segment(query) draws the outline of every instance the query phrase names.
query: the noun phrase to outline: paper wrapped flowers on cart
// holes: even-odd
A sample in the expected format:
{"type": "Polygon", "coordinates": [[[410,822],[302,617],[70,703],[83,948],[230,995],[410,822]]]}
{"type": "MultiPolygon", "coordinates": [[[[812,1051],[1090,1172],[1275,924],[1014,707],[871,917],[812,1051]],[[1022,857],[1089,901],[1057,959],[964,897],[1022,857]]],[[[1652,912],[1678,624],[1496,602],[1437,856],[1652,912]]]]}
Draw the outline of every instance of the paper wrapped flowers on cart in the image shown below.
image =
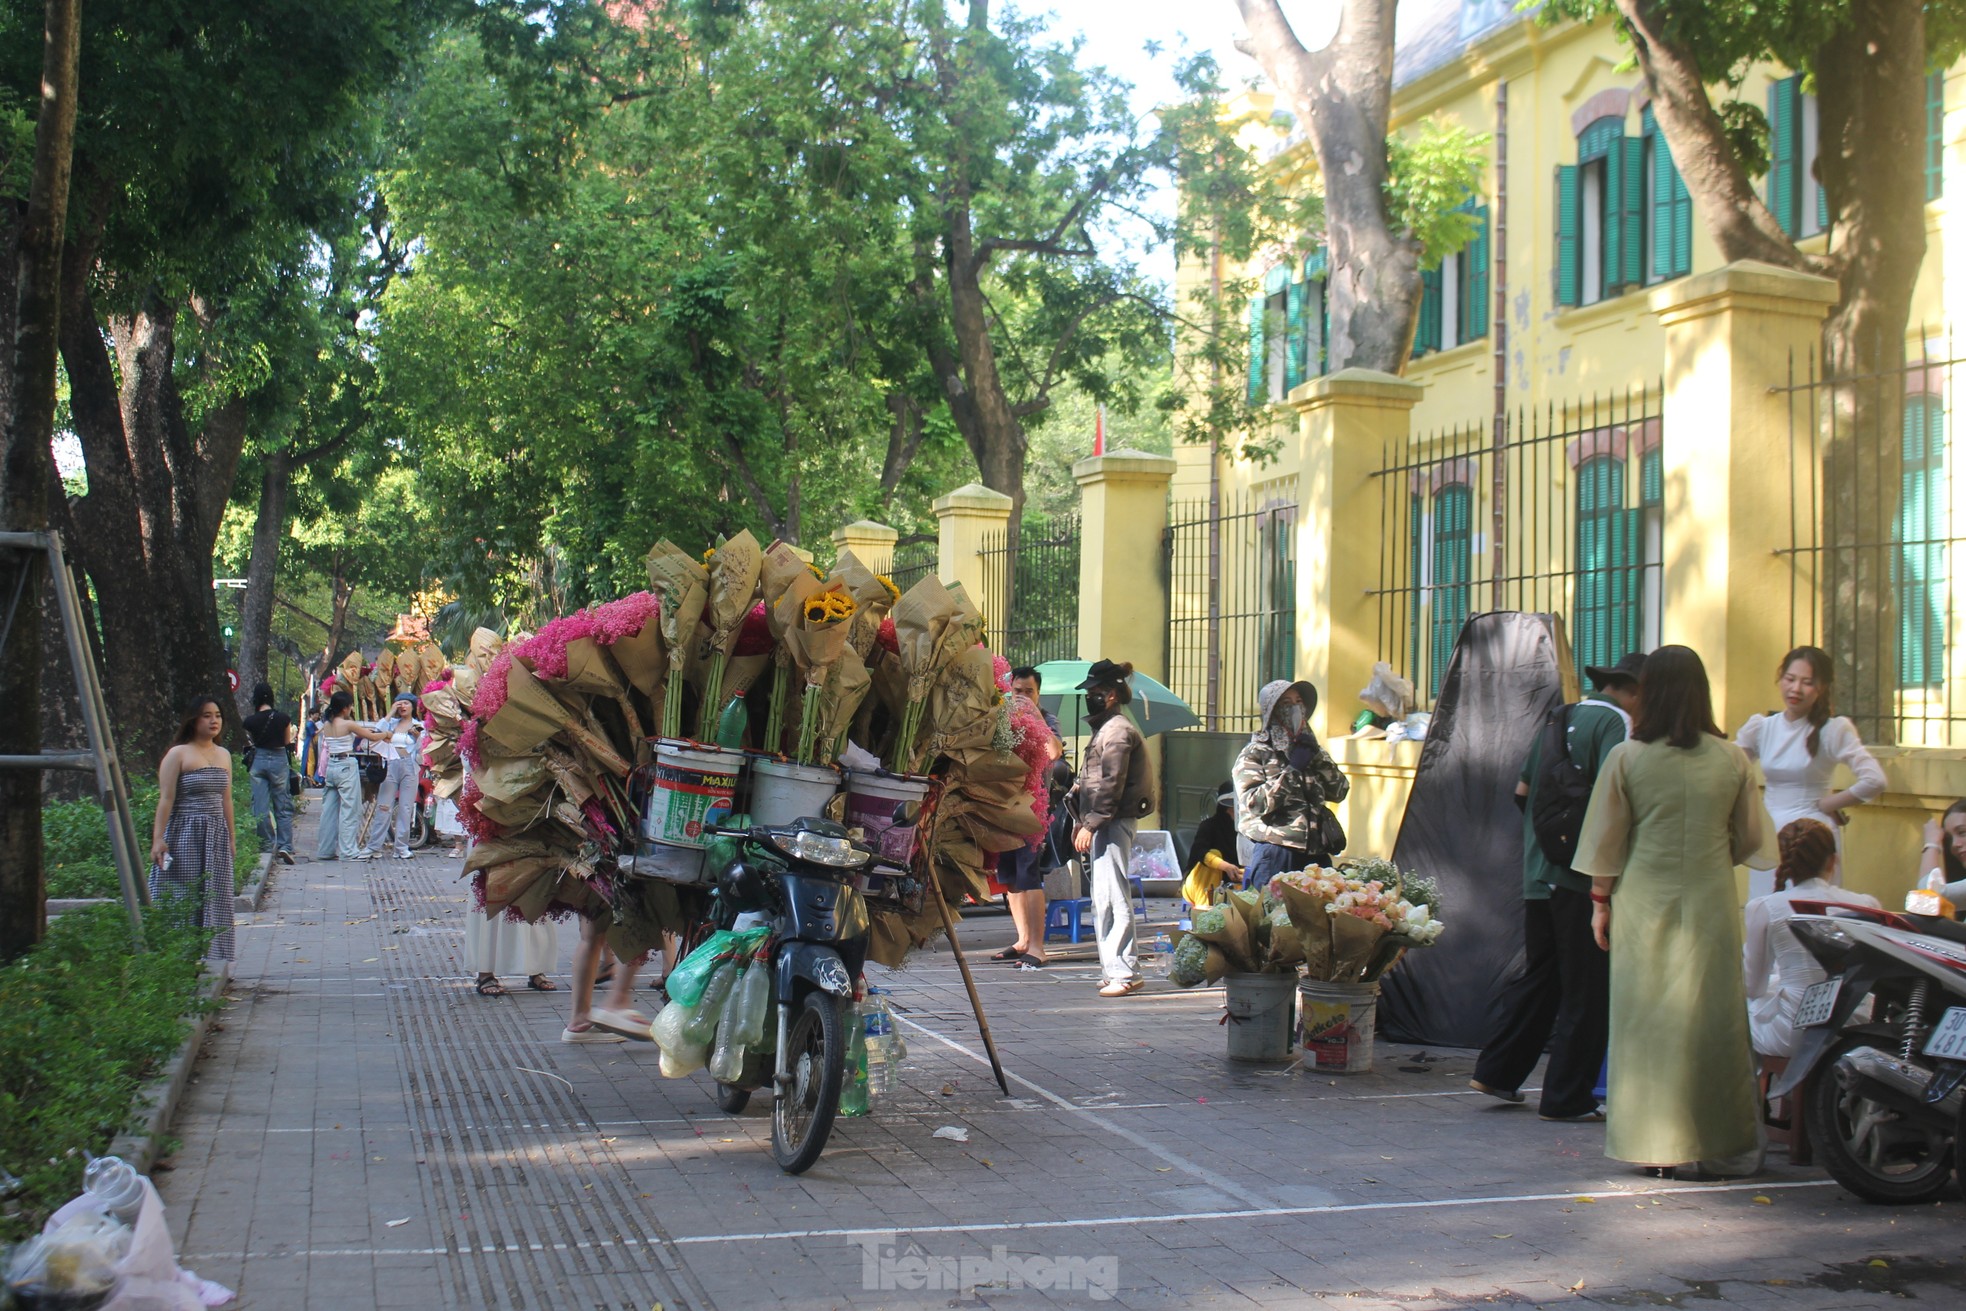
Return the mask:
{"type": "Polygon", "coordinates": [[[1401,872],[1388,861],[1375,858],[1343,862],[1336,868],[1313,867],[1276,876],[1261,894],[1253,890],[1232,893],[1225,904],[1196,912],[1193,931],[1183,936],[1174,951],[1169,980],[1184,988],[1218,980],[1227,973],[1301,972],[1312,980],[1341,983],[1373,983],[1396,965],[1407,949],[1432,945],[1443,930],[1436,882],[1413,872],[1401,872]]]}

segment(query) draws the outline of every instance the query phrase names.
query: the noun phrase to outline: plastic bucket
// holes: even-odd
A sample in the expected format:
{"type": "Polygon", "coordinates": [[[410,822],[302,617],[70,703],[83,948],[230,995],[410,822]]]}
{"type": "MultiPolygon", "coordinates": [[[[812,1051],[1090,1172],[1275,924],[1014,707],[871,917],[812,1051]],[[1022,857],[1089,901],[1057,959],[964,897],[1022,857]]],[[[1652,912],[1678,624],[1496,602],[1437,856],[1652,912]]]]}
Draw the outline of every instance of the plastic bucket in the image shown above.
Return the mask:
{"type": "Polygon", "coordinates": [[[1376,1031],[1376,1004],[1379,993],[1379,983],[1336,983],[1306,979],[1299,985],[1301,1040],[1307,1057],[1318,1071],[1340,1073],[1371,1072],[1376,1031]]]}
{"type": "Polygon", "coordinates": [[[1290,1059],[1295,1043],[1295,994],[1299,978],[1294,974],[1230,974],[1225,976],[1227,1023],[1227,1057],[1234,1062],[1278,1062],[1290,1059]]]}
{"type": "Polygon", "coordinates": [[[844,821],[847,827],[862,829],[867,843],[885,859],[898,864],[907,865],[913,853],[916,824],[896,824],[897,807],[918,803],[926,797],[928,786],[927,778],[876,772],[848,771],[844,821]]]}
{"type": "Polygon", "coordinates": [[[768,758],[754,760],[751,769],[752,786],[749,811],[754,824],[769,827],[785,826],[802,817],[819,817],[840,786],[840,771],[834,766],[810,766],[768,758]]]}
{"type": "Polygon", "coordinates": [[[646,840],[663,845],[700,848],[708,843],[707,827],[725,820],[733,811],[744,758],[742,753],[665,739],[656,743],[654,781],[643,816],[642,831],[646,840]]]}

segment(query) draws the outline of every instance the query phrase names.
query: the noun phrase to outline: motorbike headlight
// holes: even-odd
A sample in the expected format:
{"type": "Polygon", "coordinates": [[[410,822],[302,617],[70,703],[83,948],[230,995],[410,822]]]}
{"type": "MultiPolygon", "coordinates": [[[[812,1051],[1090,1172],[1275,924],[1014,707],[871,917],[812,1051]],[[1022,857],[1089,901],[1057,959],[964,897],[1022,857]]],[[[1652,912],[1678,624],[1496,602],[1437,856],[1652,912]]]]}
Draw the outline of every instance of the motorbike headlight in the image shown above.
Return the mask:
{"type": "Polygon", "coordinates": [[[873,853],[844,837],[832,837],[804,829],[772,836],[773,845],[786,855],[795,859],[828,866],[844,868],[863,865],[872,859],[873,853]]]}

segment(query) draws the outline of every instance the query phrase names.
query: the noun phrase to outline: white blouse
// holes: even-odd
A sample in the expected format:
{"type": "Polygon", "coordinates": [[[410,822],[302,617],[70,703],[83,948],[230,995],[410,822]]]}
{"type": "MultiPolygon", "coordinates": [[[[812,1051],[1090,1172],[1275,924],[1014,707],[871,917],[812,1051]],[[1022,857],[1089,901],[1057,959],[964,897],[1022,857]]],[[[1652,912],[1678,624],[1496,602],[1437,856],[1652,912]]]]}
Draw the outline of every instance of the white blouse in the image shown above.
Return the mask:
{"type": "Polygon", "coordinates": [[[1745,909],[1744,976],[1754,1051],[1785,1058],[1794,1052],[1794,1013],[1804,990],[1827,976],[1822,966],[1794,934],[1787,922],[1795,915],[1792,903],[1797,900],[1879,907],[1878,900],[1865,894],[1851,892],[1818,878],[1751,900],[1745,909]]]}
{"type": "MultiPolygon", "coordinates": [[[[1823,725],[1818,750],[1812,758],[1806,744],[1813,727],[1806,718],[1792,720],[1782,713],[1751,716],[1734,739],[1761,766],[1765,783],[1764,802],[1772,823],[1771,837],[1790,822],[1803,817],[1818,819],[1840,837],[1840,827],[1817,807],[1818,800],[1835,790],[1830,783],[1838,763],[1848,767],[1855,778],[1848,790],[1860,801],[1869,802],[1885,792],[1885,773],[1865,747],[1848,717],[1834,717],[1823,725]]],[[[1773,866],[1753,863],[1752,868],[1765,869],[1773,866]]]]}

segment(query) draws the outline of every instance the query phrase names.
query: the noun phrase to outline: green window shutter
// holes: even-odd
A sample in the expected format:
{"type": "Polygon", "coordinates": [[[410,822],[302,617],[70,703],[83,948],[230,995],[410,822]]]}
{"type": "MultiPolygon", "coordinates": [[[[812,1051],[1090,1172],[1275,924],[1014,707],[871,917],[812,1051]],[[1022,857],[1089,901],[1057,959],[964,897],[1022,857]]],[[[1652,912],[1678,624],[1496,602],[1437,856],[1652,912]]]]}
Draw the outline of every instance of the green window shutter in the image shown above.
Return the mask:
{"type": "Polygon", "coordinates": [[[1441,288],[1442,268],[1438,265],[1421,271],[1422,293],[1417,326],[1412,354],[1415,358],[1440,349],[1442,336],[1442,293],[1441,288]]]}
{"type": "Polygon", "coordinates": [[[1268,393],[1265,385],[1267,355],[1265,347],[1266,296],[1259,292],[1251,296],[1249,312],[1249,350],[1247,399],[1250,404],[1261,404],[1268,393]]]}
{"type": "Polygon", "coordinates": [[[1577,505],[1575,603],[1573,610],[1573,644],[1577,666],[1611,664],[1633,646],[1637,628],[1640,535],[1635,515],[1625,507],[1624,462],[1607,455],[1586,460],[1575,472],[1577,505]]]}
{"type": "Polygon", "coordinates": [[[1800,140],[1800,100],[1799,77],[1792,76],[1772,83],[1769,90],[1770,164],[1767,198],[1769,208],[1784,232],[1793,238],[1799,230],[1801,179],[1800,140]]]}
{"type": "Polygon", "coordinates": [[[1306,302],[1312,285],[1302,281],[1290,283],[1287,292],[1287,345],[1285,369],[1285,393],[1303,384],[1306,377],[1306,302]]]}
{"type": "Polygon", "coordinates": [[[1323,280],[1327,276],[1329,261],[1329,254],[1327,246],[1319,245],[1305,259],[1303,273],[1303,277],[1306,282],[1323,280]]]}
{"type": "Polygon", "coordinates": [[[1436,696],[1460,632],[1469,615],[1470,599],[1472,496],[1467,485],[1445,486],[1433,496],[1434,520],[1430,619],[1430,662],[1427,670],[1431,694],[1436,696]]]}
{"type": "Polygon", "coordinates": [[[1893,536],[1899,544],[1893,562],[1892,583],[1899,600],[1899,630],[1898,670],[1901,687],[1929,687],[1942,683],[1946,661],[1944,618],[1947,610],[1946,519],[1944,476],[1944,411],[1937,397],[1916,396],[1907,398],[1904,412],[1901,502],[1893,536]]]}
{"type": "Polygon", "coordinates": [[[1663,507],[1663,461],[1661,448],[1655,448],[1644,453],[1641,459],[1641,505],[1647,507],[1663,507]]]}
{"type": "Polygon", "coordinates": [[[1579,244],[1580,210],[1578,167],[1574,165],[1557,165],[1556,170],[1556,222],[1557,244],[1555,267],[1555,299],[1559,306],[1574,306],[1580,303],[1579,285],[1581,264],[1579,244]]]}
{"type": "Polygon", "coordinates": [[[1643,113],[1644,136],[1651,142],[1651,213],[1649,217],[1649,235],[1651,274],[1659,279],[1683,276],[1690,272],[1691,220],[1690,195],[1673,159],[1663,132],[1658,129],[1649,105],[1643,113]]]}
{"type": "Polygon", "coordinates": [[[1489,328],[1490,298],[1490,224],[1489,207],[1479,204],[1472,209],[1477,224],[1476,233],[1465,253],[1467,268],[1466,293],[1460,306],[1459,341],[1469,341],[1486,336],[1489,328]]]}
{"type": "Polygon", "coordinates": [[[1619,215],[1620,239],[1622,253],[1619,282],[1625,286],[1640,286],[1645,280],[1645,181],[1644,177],[1645,143],[1641,137],[1621,138],[1621,147],[1607,165],[1607,171],[1622,167],[1622,207],[1619,215]]]}
{"type": "Polygon", "coordinates": [[[1927,75],[1926,104],[1925,196],[1928,201],[1939,199],[1943,193],[1944,122],[1944,70],[1935,70],[1927,75]]]}
{"type": "Polygon", "coordinates": [[[1603,159],[1603,198],[1601,226],[1601,294],[1607,297],[1622,285],[1625,249],[1623,216],[1625,208],[1625,175],[1622,166],[1622,151],[1615,144],[1603,159]]]}

